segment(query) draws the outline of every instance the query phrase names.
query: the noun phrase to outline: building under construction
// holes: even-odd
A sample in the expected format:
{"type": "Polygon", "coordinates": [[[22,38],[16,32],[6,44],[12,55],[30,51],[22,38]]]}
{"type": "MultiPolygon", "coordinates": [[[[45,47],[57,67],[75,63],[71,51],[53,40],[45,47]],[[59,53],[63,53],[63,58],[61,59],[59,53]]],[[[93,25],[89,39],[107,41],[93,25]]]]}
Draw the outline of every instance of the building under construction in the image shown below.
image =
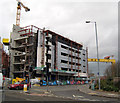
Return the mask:
{"type": "Polygon", "coordinates": [[[30,70],[32,78],[37,77],[44,79],[46,78],[46,72],[49,72],[49,80],[68,80],[80,77],[87,77],[87,71],[88,73],[87,66],[87,51],[83,49],[83,45],[71,40],[56,33],[49,30],[41,29],[37,27],[32,25],[21,28],[21,27],[14,25],[13,24],[13,29],[11,33],[10,40],[10,44],[9,48],[10,54],[10,75],[12,78],[21,77],[26,77],[26,79],[29,75],[30,70]],[[48,66],[48,71],[46,71],[48,66]]]}

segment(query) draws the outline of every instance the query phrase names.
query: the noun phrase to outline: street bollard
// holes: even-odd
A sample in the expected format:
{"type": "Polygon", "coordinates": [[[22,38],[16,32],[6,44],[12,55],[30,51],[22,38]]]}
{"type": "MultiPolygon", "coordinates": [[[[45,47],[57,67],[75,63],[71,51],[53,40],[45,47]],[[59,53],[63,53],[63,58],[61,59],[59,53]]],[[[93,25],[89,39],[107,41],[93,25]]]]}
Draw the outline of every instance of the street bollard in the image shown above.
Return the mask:
{"type": "Polygon", "coordinates": [[[27,89],[27,84],[24,84],[24,92],[28,92],[27,89]]]}

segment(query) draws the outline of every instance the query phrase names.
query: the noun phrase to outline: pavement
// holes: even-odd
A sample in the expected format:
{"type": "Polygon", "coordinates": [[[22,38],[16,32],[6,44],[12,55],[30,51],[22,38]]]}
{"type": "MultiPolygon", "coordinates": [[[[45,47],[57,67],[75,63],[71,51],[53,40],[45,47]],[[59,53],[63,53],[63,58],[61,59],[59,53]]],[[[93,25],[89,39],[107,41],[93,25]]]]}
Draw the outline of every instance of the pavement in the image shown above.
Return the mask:
{"type": "Polygon", "coordinates": [[[110,92],[99,90],[93,90],[89,89],[89,84],[85,85],[78,86],[78,90],[84,93],[94,96],[106,97],[111,98],[116,98],[120,99],[120,91],[119,93],[117,92],[110,92]]]}

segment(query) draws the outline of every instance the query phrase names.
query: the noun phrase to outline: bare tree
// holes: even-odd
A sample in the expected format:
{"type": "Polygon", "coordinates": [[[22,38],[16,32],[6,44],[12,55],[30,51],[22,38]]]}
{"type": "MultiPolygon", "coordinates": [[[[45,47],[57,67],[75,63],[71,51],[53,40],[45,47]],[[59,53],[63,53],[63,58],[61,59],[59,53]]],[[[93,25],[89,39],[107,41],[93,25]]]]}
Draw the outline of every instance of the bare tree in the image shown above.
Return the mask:
{"type": "Polygon", "coordinates": [[[120,63],[120,61],[118,64],[118,62],[114,64],[112,64],[112,65],[107,67],[104,73],[105,77],[106,75],[108,79],[109,78],[113,79],[115,77],[120,77],[120,71],[119,73],[120,69],[120,65],[119,67],[120,63]]]}

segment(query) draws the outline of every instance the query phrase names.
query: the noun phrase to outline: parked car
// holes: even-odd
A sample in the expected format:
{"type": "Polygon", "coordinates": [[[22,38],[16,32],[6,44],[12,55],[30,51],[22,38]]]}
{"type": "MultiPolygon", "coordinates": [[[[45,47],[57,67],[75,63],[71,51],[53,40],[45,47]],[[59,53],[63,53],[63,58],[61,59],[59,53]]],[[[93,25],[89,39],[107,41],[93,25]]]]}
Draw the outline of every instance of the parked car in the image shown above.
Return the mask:
{"type": "MultiPolygon", "coordinates": [[[[24,84],[25,84],[27,83],[21,82],[17,82],[13,84],[11,84],[7,87],[10,89],[17,89],[15,90],[23,89],[24,88],[24,84]]],[[[27,88],[28,90],[29,88],[29,84],[27,84],[27,88]]]]}
{"type": "Polygon", "coordinates": [[[53,86],[53,85],[57,85],[57,82],[55,81],[50,81],[49,80],[48,85],[53,86]]]}
{"type": "Polygon", "coordinates": [[[67,85],[71,84],[70,83],[69,79],[68,81],[67,79],[67,85]]]}
{"type": "Polygon", "coordinates": [[[74,80],[71,80],[70,83],[71,84],[73,85],[74,84],[74,80]]]}
{"type": "Polygon", "coordinates": [[[81,82],[79,81],[77,81],[77,84],[81,84],[81,82]]]}
{"type": "Polygon", "coordinates": [[[57,80],[56,81],[57,85],[63,85],[63,83],[61,81],[57,80]]]}

